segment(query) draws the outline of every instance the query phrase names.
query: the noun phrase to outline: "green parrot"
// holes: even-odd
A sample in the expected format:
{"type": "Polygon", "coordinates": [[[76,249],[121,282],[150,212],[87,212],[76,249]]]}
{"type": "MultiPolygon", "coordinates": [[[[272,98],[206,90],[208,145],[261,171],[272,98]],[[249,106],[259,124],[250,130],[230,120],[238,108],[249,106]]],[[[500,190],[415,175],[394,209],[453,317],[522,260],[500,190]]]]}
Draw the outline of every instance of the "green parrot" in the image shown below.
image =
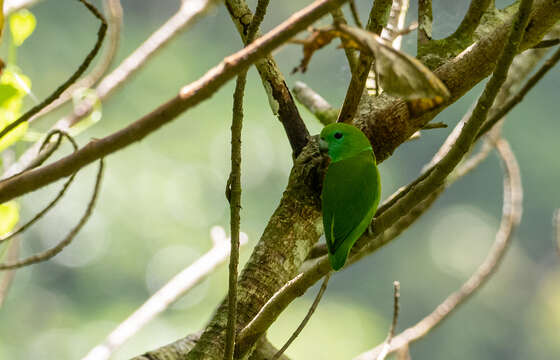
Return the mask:
{"type": "Polygon", "coordinates": [[[370,143],[366,136],[354,126],[342,123],[335,123],[324,127],[320,134],[319,147],[322,152],[327,152],[330,162],[324,179],[321,197],[322,201],[323,224],[329,259],[333,269],[338,270],[344,266],[350,250],[356,241],[365,231],[371,222],[377,208],[380,199],[381,185],[375,157],[370,143]]]}

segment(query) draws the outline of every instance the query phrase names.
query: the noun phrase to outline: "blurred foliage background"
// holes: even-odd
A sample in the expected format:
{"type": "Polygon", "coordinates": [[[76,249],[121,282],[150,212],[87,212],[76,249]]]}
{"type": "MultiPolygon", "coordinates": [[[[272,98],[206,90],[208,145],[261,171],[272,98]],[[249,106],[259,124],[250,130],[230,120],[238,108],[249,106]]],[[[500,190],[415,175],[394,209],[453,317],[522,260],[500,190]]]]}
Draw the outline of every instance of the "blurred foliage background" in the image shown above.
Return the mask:
{"type": "MultiPolygon", "coordinates": [[[[0,312],[0,359],[79,359],[171,276],[212,247],[208,231],[216,224],[228,228],[229,215],[224,189],[229,170],[229,139],[233,86],[232,81],[209,99],[143,141],[107,158],[102,191],[95,213],[71,246],[49,262],[18,270],[13,287],[0,312]]],[[[551,217],[560,200],[557,189],[560,177],[557,139],[560,129],[557,106],[560,72],[553,70],[509,117],[504,131],[520,161],[525,192],[523,222],[499,271],[478,294],[426,338],[411,346],[411,359],[551,359],[560,356],[560,272],[553,242],[551,217]]],[[[493,156],[444,194],[423,218],[395,241],[368,258],[334,276],[322,302],[306,329],[286,353],[294,358],[349,359],[383,341],[392,316],[392,280],[401,281],[401,313],[398,330],[414,324],[462,284],[482,260],[494,239],[501,212],[502,186],[498,159],[493,156]]],[[[199,77],[211,66],[242,46],[225,8],[220,5],[194,27],[178,37],[103,105],[103,119],[78,137],[80,145],[125,126],[176,94],[179,87],[199,77]]],[[[242,194],[242,230],[249,235],[249,245],[242,249],[242,263],[247,259],[281,197],[291,166],[291,153],[281,125],[272,114],[255,69],[249,73],[243,134],[242,194]]],[[[37,29],[18,51],[18,64],[33,83],[33,92],[41,100],[68,76],[94,44],[98,24],[77,0],[46,0],[31,8],[37,19],[37,29]]],[[[165,344],[202,328],[227,291],[227,266],[222,267],[117,352],[115,359],[124,359],[165,344]]],[[[482,90],[480,85],[437,117],[451,128],[425,131],[420,139],[403,144],[380,168],[384,197],[414,178],[482,90]]],[[[307,74],[288,75],[301,58],[301,48],[287,44],[274,54],[291,87],[296,80],[307,82],[335,106],[341,105],[350,75],[344,54],[334,43],[314,56],[307,74]]],[[[62,203],[23,236],[23,256],[58,242],[77,221],[89,198],[95,174],[95,165],[82,170],[62,203]]],[[[124,24],[116,65],[177,10],[179,1],[123,0],[124,24]]],[[[313,288],[289,307],[269,331],[269,339],[280,347],[301,320],[318,288],[313,288]]],[[[434,38],[451,32],[465,12],[469,2],[434,1],[434,38]]],[[[28,219],[46,204],[61,186],[60,182],[20,199],[22,220],[28,219]]],[[[263,28],[268,30],[310,1],[272,1],[263,28]]],[[[35,131],[43,131],[72,108],[68,106],[31,125],[35,131]]],[[[320,124],[302,107],[301,112],[312,133],[320,132],[320,124]]],[[[415,54],[415,33],[405,37],[403,50],[415,54]]],[[[367,17],[370,1],[357,1],[363,20],[367,17]]],[[[413,0],[407,22],[416,18],[416,5],[413,0]]],[[[21,152],[27,144],[19,142],[16,151],[21,152]]],[[[71,151],[68,145],[59,154],[71,151]]],[[[27,99],[26,109],[34,104],[27,99]]]]}

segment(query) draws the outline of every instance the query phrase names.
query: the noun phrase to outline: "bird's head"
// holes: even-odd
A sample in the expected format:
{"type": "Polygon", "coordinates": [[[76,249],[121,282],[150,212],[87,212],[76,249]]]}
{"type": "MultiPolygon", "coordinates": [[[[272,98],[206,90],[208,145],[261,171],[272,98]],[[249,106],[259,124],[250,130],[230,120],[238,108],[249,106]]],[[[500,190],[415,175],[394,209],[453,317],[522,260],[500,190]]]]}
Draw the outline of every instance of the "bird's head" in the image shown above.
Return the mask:
{"type": "Polygon", "coordinates": [[[319,147],[322,152],[327,152],[330,159],[334,162],[342,160],[346,158],[354,156],[365,150],[372,150],[371,144],[361,130],[351,125],[343,123],[334,123],[324,127],[320,134],[319,147]]]}

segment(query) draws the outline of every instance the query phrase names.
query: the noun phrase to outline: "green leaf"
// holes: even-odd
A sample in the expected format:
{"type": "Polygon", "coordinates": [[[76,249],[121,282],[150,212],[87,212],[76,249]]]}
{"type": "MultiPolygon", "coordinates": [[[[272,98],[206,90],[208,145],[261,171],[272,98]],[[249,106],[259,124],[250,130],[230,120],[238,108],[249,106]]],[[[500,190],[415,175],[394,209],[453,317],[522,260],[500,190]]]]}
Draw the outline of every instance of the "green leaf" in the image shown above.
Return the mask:
{"type": "Polygon", "coordinates": [[[10,201],[0,205],[0,236],[3,236],[9,233],[15,226],[19,220],[19,209],[18,204],[14,201],[10,201]]]}
{"type": "MultiPolygon", "coordinates": [[[[11,67],[3,72],[0,78],[0,130],[20,117],[21,115],[22,100],[28,92],[31,85],[29,78],[22,74],[18,73],[17,68],[11,67]]],[[[24,122],[0,139],[0,152],[7,148],[19,140],[27,131],[28,127],[28,123],[24,122]]]]}
{"type": "Polygon", "coordinates": [[[1,106],[8,100],[12,98],[17,95],[18,95],[19,92],[17,88],[10,84],[4,84],[0,83],[0,106],[1,106]]]}
{"type": "Polygon", "coordinates": [[[31,80],[26,75],[22,74],[18,68],[14,66],[10,66],[3,71],[0,77],[0,84],[8,84],[14,87],[18,90],[20,99],[26,95],[30,94],[31,84],[31,80]]]}
{"type": "Polygon", "coordinates": [[[29,11],[27,9],[23,9],[10,16],[9,23],[10,30],[12,35],[13,41],[16,46],[21,46],[24,41],[31,35],[34,30],[36,26],[36,19],[34,15],[29,11]]]}

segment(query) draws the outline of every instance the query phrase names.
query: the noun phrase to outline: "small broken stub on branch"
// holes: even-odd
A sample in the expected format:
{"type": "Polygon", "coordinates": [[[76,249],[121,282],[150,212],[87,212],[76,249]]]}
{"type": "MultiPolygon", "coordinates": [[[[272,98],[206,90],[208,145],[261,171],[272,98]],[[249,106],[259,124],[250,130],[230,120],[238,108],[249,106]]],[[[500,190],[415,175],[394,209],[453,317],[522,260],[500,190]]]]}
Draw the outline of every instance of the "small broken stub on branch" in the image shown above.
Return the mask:
{"type": "Polygon", "coordinates": [[[306,38],[291,41],[303,45],[303,57],[299,66],[294,69],[294,73],[298,71],[305,72],[314,53],[329,44],[336,38],[340,38],[342,43],[340,47],[356,49],[371,55],[375,59],[373,67],[378,79],[380,90],[394,96],[407,100],[409,110],[413,116],[419,115],[436,107],[445,102],[450,96],[448,89],[437,76],[417,59],[392,47],[391,44],[372,32],[342,24],[337,24],[323,28],[310,29],[311,34],[306,38]]]}

